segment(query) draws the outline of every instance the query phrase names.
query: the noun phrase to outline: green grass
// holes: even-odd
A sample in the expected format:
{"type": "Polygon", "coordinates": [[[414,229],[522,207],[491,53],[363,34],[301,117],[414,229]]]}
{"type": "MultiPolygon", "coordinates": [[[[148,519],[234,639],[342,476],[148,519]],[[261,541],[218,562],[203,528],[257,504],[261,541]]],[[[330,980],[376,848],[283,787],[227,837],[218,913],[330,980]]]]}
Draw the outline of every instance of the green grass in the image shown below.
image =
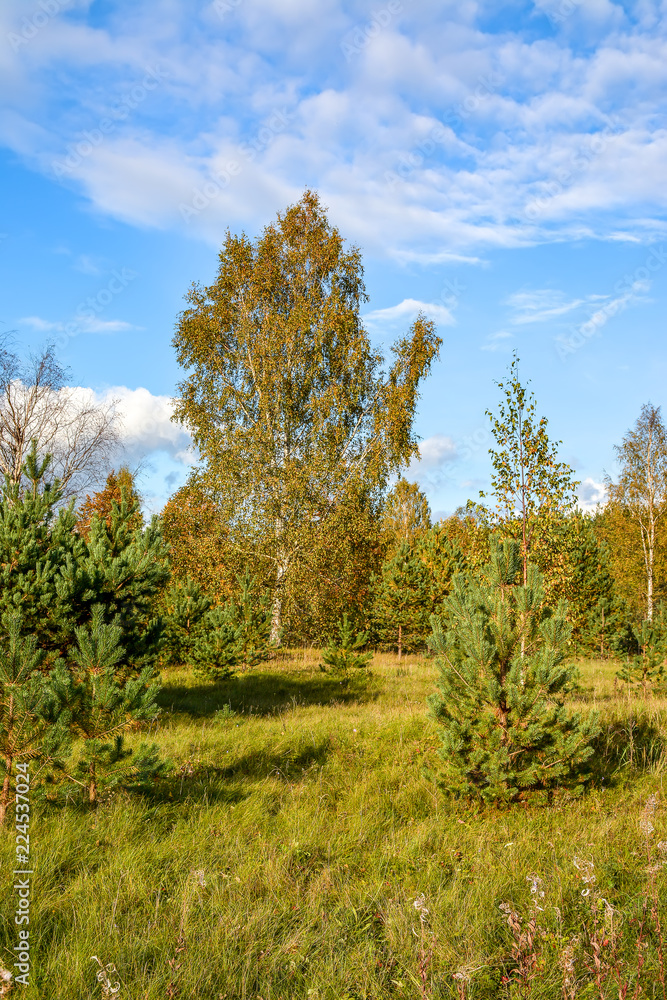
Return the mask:
{"type": "MultiPolygon", "coordinates": [[[[667,698],[640,698],[613,684],[615,664],[583,662],[580,705],[600,710],[604,727],[596,755],[597,785],[579,801],[562,796],[553,805],[482,811],[450,800],[436,787],[438,730],[426,715],[425,698],[434,690],[436,666],[420,657],[376,656],[368,683],[344,687],[318,669],[317,651],[301,652],[215,687],[185,671],[166,672],[161,697],[164,718],[154,737],[175,765],[174,774],[148,797],[118,793],[91,815],[74,801],[34,809],[31,843],[35,871],[31,916],[32,983],[10,995],[71,1000],[105,996],[92,956],[116,966],[120,1000],[163,1000],[170,997],[237,1000],[447,997],[563,996],[558,958],[571,938],[593,928],[592,902],[603,896],[615,910],[602,957],[632,981],[627,996],[634,995],[637,954],[642,954],[643,995],[662,997],[656,932],[642,932],[648,948],[636,948],[643,899],[652,905],[647,883],[654,879],[662,914],[667,892],[662,872],[646,875],[645,841],[638,824],[648,795],[661,792],[667,756],[667,698]],[[499,905],[507,901],[527,926],[531,875],[542,878],[535,948],[541,963],[533,980],[522,988],[516,970],[523,960],[499,905]],[[593,893],[587,897],[574,858],[594,862],[593,893]],[[414,901],[423,894],[428,913],[422,926],[414,901]]],[[[15,895],[7,878],[0,891],[2,922],[0,962],[7,969],[15,939],[15,895]]],[[[573,997],[600,997],[584,961],[594,948],[585,932],[575,947],[578,980],[573,997]]],[[[0,837],[4,873],[13,870],[13,833],[0,837]]],[[[651,843],[667,839],[667,817],[659,804],[651,843]]],[[[601,995],[618,996],[611,972],[601,995]]]]}

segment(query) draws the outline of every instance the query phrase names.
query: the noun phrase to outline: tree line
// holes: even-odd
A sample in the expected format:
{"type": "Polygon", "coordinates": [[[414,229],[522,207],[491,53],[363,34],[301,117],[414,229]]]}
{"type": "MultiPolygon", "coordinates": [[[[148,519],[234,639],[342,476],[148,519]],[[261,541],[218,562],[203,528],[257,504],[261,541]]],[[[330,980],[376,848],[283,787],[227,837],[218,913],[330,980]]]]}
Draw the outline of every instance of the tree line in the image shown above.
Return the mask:
{"type": "Polygon", "coordinates": [[[359,311],[367,298],[359,249],[348,248],[313,191],[302,196],[253,241],[227,232],[213,285],[191,287],[173,339],[183,372],[173,416],[191,432],[201,460],[159,516],[145,523],[133,474],[126,468],[109,472],[103,488],[83,494],[113,441],[113,413],[79,414],[50,347],[27,368],[6,346],[0,360],[0,456],[5,477],[0,502],[0,748],[5,763],[0,822],[10,802],[10,777],[18,760],[34,758],[45,775],[44,787],[77,784],[94,806],[102,783],[142,788],[170,768],[149,742],[128,750],[126,732],[156,719],[159,668],[187,665],[216,682],[268,660],[282,647],[308,643],[325,648],[322,667],[344,675],[369,663],[369,650],[426,651],[437,656],[444,674],[432,711],[447,729],[448,764],[484,797],[514,797],[527,787],[548,789],[584,768],[596,726],[566,713],[563,700],[575,682],[562,658],[573,653],[625,656],[621,679],[646,686],[661,676],[667,638],[662,602],[667,586],[667,554],[662,530],[667,503],[667,439],[659,408],[648,403],[616,451],[621,475],[607,481],[608,501],[590,516],[577,509],[575,472],[563,461],[514,358],[490,419],[493,436],[491,488],[451,516],[433,523],[426,495],[402,474],[419,447],[413,428],[421,383],[438,357],[441,342],[433,323],[421,314],[385,357],[371,345],[359,311]],[[529,724],[536,739],[520,751],[514,743],[529,724]],[[540,764],[551,754],[563,767],[540,764]]]}

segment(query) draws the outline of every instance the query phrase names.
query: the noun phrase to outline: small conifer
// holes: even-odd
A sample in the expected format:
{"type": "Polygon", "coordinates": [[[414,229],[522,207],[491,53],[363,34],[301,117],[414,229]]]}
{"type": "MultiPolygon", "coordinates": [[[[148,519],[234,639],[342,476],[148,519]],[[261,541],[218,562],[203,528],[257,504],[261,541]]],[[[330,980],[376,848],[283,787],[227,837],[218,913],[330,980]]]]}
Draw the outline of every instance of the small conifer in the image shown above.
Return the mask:
{"type": "Polygon", "coordinates": [[[321,669],[326,670],[327,666],[334,673],[348,681],[351,674],[358,670],[364,670],[372,659],[372,653],[362,653],[361,649],[368,643],[368,633],[356,633],[346,613],[344,614],[338,625],[338,640],[323,650],[322,656],[323,662],[321,669]]]}
{"type": "Polygon", "coordinates": [[[576,682],[575,669],[563,663],[570,630],[563,601],[553,610],[546,605],[541,574],[530,564],[525,585],[518,585],[523,573],[521,548],[517,542],[510,540],[502,544],[492,541],[492,561],[478,576],[462,575],[455,577],[453,593],[446,600],[448,631],[437,616],[432,617],[433,633],[429,644],[438,657],[440,694],[430,697],[431,711],[443,728],[441,755],[445,763],[444,784],[454,791],[489,802],[512,802],[540,789],[550,792],[559,785],[580,790],[587,778],[584,765],[593,753],[591,743],[598,731],[596,718],[567,713],[564,701],[576,682]]]}
{"type": "Polygon", "coordinates": [[[429,587],[428,572],[423,562],[412,552],[408,543],[403,541],[398,547],[392,557],[383,563],[380,576],[373,579],[375,594],[375,617],[377,633],[385,648],[397,648],[399,660],[403,652],[411,652],[424,644],[428,635],[429,607],[429,587]]]}
{"type": "Polygon", "coordinates": [[[655,610],[652,622],[645,620],[637,626],[631,626],[635,642],[635,655],[629,655],[625,663],[616,675],[622,681],[628,684],[640,684],[645,698],[650,687],[664,678],[667,655],[667,623],[665,619],[664,611],[662,607],[655,610]]]}
{"type": "Polygon", "coordinates": [[[54,758],[67,740],[61,720],[48,718],[42,710],[45,698],[45,681],[38,669],[43,660],[44,653],[38,649],[34,636],[22,637],[21,617],[17,612],[3,615],[0,642],[0,756],[2,760],[2,784],[0,794],[0,828],[4,823],[6,814],[13,798],[12,786],[17,763],[30,763],[33,781],[36,773],[35,768],[54,758]]]}
{"type": "Polygon", "coordinates": [[[192,648],[191,656],[195,672],[217,682],[225,680],[232,676],[236,667],[243,661],[243,647],[241,627],[235,622],[233,610],[229,604],[225,606],[212,608],[203,615],[197,628],[192,648]]]}
{"type": "Polygon", "coordinates": [[[49,677],[48,688],[51,714],[67,726],[77,742],[75,757],[77,761],[67,775],[84,788],[89,805],[94,808],[98,802],[100,786],[140,786],[166,772],[168,765],[160,762],[157,747],[143,742],[135,751],[125,745],[125,735],[139,724],[154,721],[160,713],[156,701],[159,685],[151,665],[145,666],[139,674],[122,682],[118,680],[119,666],[125,656],[121,641],[122,629],[115,624],[105,623],[103,606],[98,605],[93,609],[91,627],[81,626],[76,631],[76,648],[72,650],[68,662],[60,659],[49,677]]]}

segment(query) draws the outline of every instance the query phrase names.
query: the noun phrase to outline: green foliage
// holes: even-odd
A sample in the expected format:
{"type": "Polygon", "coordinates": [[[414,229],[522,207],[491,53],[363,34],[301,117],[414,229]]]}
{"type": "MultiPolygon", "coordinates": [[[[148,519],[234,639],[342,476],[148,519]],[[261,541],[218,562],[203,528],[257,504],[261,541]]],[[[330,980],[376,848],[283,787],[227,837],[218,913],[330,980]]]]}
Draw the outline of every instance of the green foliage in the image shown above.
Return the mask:
{"type": "Polygon", "coordinates": [[[410,652],[424,645],[429,631],[429,581],[425,565],[411,550],[407,541],[398,546],[393,556],[383,562],[380,575],[374,578],[374,614],[375,628],[384,648],[397,648],[399,653],[410,652]]]}
{"type": "Polygon", "coordinates": [[[356,633],[346,613],[338,624],[338,639],[322,651],[323,669],[327,667],[333,672],[348,679],[351,673],[366,669],[373,657],[372,653],[362,653],[361,649],[368,644],[368,632],[356,633]]]}
{"type": "Polygon", "coordinates": [[[66,734],[60,719],[49,719],[44,713],[45,681],[38,669],[43,659],[43,652],[38,650],[34,636],[22,637],[21,632],[21,616],[17,613],[6,613],[2,620],[2,638],[0,642],[0,756],[2,760],[2,789],[0,793],[0,826],[3,825],[7,809],[12,800],[12,781],[17,763],[31,762],[34,775],[40,770],[33,765],[53,760],[66,742],[66,734]]]}
{"type": "Polygon", "coordinates": [[[168,766],[160,762],[156,747],[142,743],[137,752],[125,746],[125,733],[141,724],[156,721],[159,711],[156,702],[159,686],[152,666],[145,666],[139,674],[121,682],[118,677],[119,667],[125,657],[121,642],[122,631],[119,626],[104,622],[104,608],[99,604],[93,608],[91,627],[80,626],[76,631],[76,648],[71,651],[68,661],[59,660],[48,680],[48,702],[51,716],[59,718],[77,740],[75,765],[66,772],[69,778],[85,788],[89,805],[96,806],[101,785],[110,788],[119,784],[125,787],[135,787],[166,772],[168,766]]]}
{"type": "Polygon", "coordinates": [[[72,568],[81,565],[86,558],[86,544],[74,532],[76,519],[71,504],[66,508],[57,508],[63,497],[58,483],[44,484],[43,476],[48,466],[48,458],[38,467],[35,445],[24,467],[24,475],[30,480],[31,488],[22,492],[18,484],[12,484],[6,477],[0,500],[0,614],[19,613],[22,634],[34,636],[39,648],[47,652],[47,662],[52,661],[57,653],[71,641],[73,630],[73,604],[82,602],[86,595],[86,584],[71,580],[72,568]]]}
{"type": "Polygon", "coordinates": [[[232,676],[234,670],[243,660],[243,644],[241,627],[234,619],[234,608],[230,605],[212,608],[203,615],[196,629],[191,654],[191,658],[195,672],[217,682],[224,680],[232,676]]]}
{"type": "MultiPolygon", "coordinates": [[[[535,545],[550,547],[553,532],[564,515],[573,508],[576,501],[573,471],[568,465],[557,460],[557,444],[548,439],[546,417],[537,419],[535,398],[521,385],[519,378],[519,359],[515,356],[510,367],[508,382],[497,384],[505,396],[498,408],[498,416],[487,410],[497,447],[490,450],[493,468],[492,493],[496,501],[496,509],[484,513],[495,525],[506,525],[514,536],[521,539],[524,582],[526,584],[528,559],[535,545]]],[[[485,498],[486,494],[480,491],[480,497],[485,498]]]]}
{"type": "Polygon", "coordinates": [[[415,553],[426,570],[429,615],[433,613],[441,613],[444,600],[451,591],[454,577],[457,573],[463,572],[466,567],[466,558],[458,539],[449,537],[446,524],[440,523],[433,526],[419,537],[415,547],[415,553]]]}
{"type": "Polygon", "coordinates": [[[562,787],[580,788],[587,779],[583,766],[593,752],[591,742],[598,731],[596,718],[567,714],[563,700],[575,683],[575,670],[562,664],[570,633],[564,601],[553,612],[546,607],[541,574],[530,565],[526,585],[516,584],[522,568],[519,543],[511,541],[492,544],[492,561],[479,576],[458,576],[446,604],[449,628],[446,633],[438,616],[432,617],[433,633],[429,644],[438,657],[440,694],[430,697],[431,712],[443,727],[441,756],[445,763],[444,782],[455,791],[488,802],[512,802],[531,792],[562,787]]]}
{"type": "MultiPolygon", "coordinates": [[[[558,582],[549,587],[549,596],[564,597],[568,602],[568,620],[572,627],[572,641],[580,653],[605,655],[611,651],[617,652],[624,639],[630,617],[628,609],[618,595],[611,569],[609,545],[597,538],[592,517],[575,511],[562,521],[563,545],[554,547],[563,552],[564,569],[560,572],[558,582]]],[[[539,567],[545,577],[545,584],[549,578],[551,567],[547,552],[539,567]]]]}
{"type": "Polygon", "coordinates": [[[635,642],[635,649],[617,673],[618,679],[627,684],[640,684],[645,696],[652,685],[663,680],[667,658],[667,623],[662,605],[658,612],[654,614],[652,621],[645,620],[637,626],[631,626],[635,642]]]}
{"type": "Polygon", "coordinates": [[[77,532],[87,538],[89,533],[91,520],[96,515],[106,521],[110,528],[114,501],[120,505],[124,500],[133,506],[133,515],[130,524],[131,528],[142,528],[144,521],[140,508],[141,498],[136,488],[135,478],[127,466],[122,466],[117,473],[113,470],[108,474],[104,489],[86,497],[78,510],[77,532]]]}
{"type": "Polygon", "coordinates": [[[393,362],[385,375],[380,351],[373,349],[359,314],[366,297],[360,251],[346,247],[339,231],[330,224],[316,193],[307,190],[300,201],[267,226],[256,241],[228,233],[221,251],[218,275],[210,287],[193,286],[187,297],[188,307],[180,316],[174,342],[178,361],[189,373],[180,384],[174,418],[188,425],[204,463],[198,474],[223,512],[232,547],[273,562],[272,638],[276,642],[281,631],[283,603],[290,579],[308,557],[307,536],[315,518],[325,519],[328,512],[362,487],[381,496],[391,473],[399,470],[418,449],[413,424],[419,387],[441,345],[433,323],[420,314],[407,335],[392,346],[393,362]]]}
{"type": "Polygon", "coordinates": [[[120,668],[127,672],[138,671],[155,660],[163,626],[152,610],[156,597],[168,578],[167,552],[155,518],[145,529],[137,522],[138,506],[124,494],[121,503],[112,500],[108,518],[91,517],[88,540],[77,534],[73,502],[66,508],[61,507],[62,493],[57,481],[52,484],[44,482],[49,456],[39,465],[34,447],[23,470],[31,488],[22,493],[6,479],[0,500],[0,612],[19,611],[24,635],[33,635],[45,654],[44,665],[49,667],[75,643],[76,628],[90,621],[93,606],[101,603],[122,631],[124,652],[120,668]]]}
{"type": "Polygon", "coordinates": [[[190,578],[174,580],[162,595],[161,606],[163,610],[164,630],[162,648],[162,659],[168,666],[189,663],[197,629],[203,617],[211,606],[211,602],[198,583],[190,578]]]}
{"type": "Polygon", "coordinates": [[[102,605],[108,619],[121,629],[124,650],[118,667],[125,672],[139,672],[156,661],[164,625],[154,611],[157,596],[169,578],[167,548],[162,538],[157,517],[144,528],[137,525],[138,501],[130,499],[123,487],[121,503],[112,500],[108,519],[93,513],[90,525],[85,559],[77,565],[72,563],[63,574],[65,585],[75,589],[85,585],[86,589],[82,596],[79,620],[89,621],[93,605],[102,605]]]}
{"type": "Polygon", "coordinates": [[[257,577],[252,575],[246,566],[245,574],[237,577],[238,595],[231,604],[230,611],[231,621],[236,625],[240,642],[241,662],[248,668],[270,659],[273,649],[270,643],[271,621],[269,594],[259,595],[257,577]]]}
{"type": "Polygon", "coordinates": [[[257,578],[247,567],[245,573],[236,578],[237,596],[223,605],[212,607],[211,602],[198,583],[189,578],[175,580],[165,593],[162,603],[165,613],[165,621],[163,647],[165,661],[172,665],[192,662],[200,673],[219,680],[230,676],[237,665],[252,667],[267,660],[272,652],[269,637],[271,622],[268,594],[258,595],[257,578]]]}

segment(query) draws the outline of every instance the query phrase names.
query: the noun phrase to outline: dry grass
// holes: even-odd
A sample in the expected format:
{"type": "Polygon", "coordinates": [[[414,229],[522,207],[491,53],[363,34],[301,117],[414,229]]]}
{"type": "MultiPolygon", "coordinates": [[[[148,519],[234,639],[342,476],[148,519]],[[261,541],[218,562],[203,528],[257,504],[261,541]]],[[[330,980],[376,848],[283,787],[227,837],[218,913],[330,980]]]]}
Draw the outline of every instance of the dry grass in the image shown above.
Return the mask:
{"type": "MultiPolygon", "coordinates": [[[[33,983],[22,995],[63,1000],[102,997],[101,967],[115,966],[120,1000],[156,1000],[171,997],[242,1000],[379,1000],[386,997],[617,997],[622,988],[611,973],[596,987],[595,957],[628,978],[627,1000],[636,992],[638,955],[643,995],[661,997],[660,942],[651,913],[662,914],[666,890],[661,867],[649,875],[646,848],[667,839],[667,817],[659,800],[648,840],[639,825],[648,796],[663,793],[667,697],[642,698],[614,686],[615,664],[582,662],[580,704],[600,710],[605,728],[596,759],[599,774],[594,788],[581,800],[560,799],[553,806],[481,811],[447,799],[436,787],[438,731],[426,715],[425,700],[435,685],[435,664],[419,657],[376,656],[370,680],[344,686],[318,670],[318,651],[300,650],[269,667],[212,687],[185,670],[168,672],[161,698],[165,716],[155,738],[175,764],[175,776],[146,798],[117,794],[92,816],[72,801],[37,809],[31,839],[36,867],[31,927],[33,983]],[[610,918],[601,898],[612,908],[615,931],[612,951],[601,934],[610,918]],[[582,869],[595,873],[594,897],[583,895],[582,869]],[[644,914],[640,949],[636,938],[644,914]]],[[[8,920],[2,926],[0,964],[8,965],[15,932],[8,920]]],[[[2,913],[14,912],[10,884],[0,890],[2,913]]],[[[13,844],[2,842],[3,870],[11,870],[13,844]]],[[[654,845],[652,866],[662,862],[654,845]]]]}

